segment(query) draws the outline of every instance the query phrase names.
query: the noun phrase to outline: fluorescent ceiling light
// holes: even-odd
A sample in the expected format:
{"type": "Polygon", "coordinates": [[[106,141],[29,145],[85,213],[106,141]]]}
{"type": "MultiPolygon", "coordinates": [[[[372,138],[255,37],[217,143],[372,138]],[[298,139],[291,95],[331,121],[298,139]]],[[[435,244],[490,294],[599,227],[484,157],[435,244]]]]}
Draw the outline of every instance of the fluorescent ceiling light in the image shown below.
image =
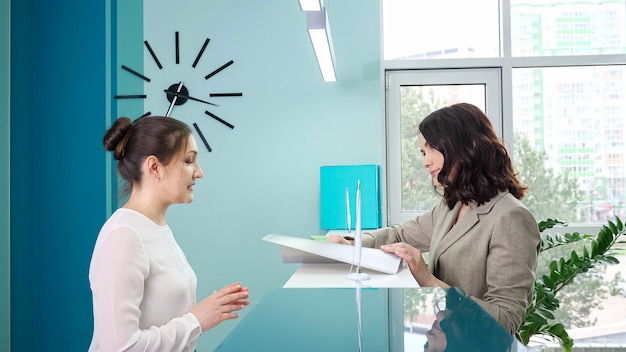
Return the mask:
{"type": "Polygon", "coordinates": [[[322,7],[321,0],[299,0],[299,3],[302,11],[321,11],[322,7]]]}
{"type": "Polygon", "coordinates": [[[330,31],[327,18],[326,9],[324,8],[320,11],[307,11],[307,28],[315,53],[324,81],[336,81],[336,78],[334,66],[334,53],[330,31]]]}

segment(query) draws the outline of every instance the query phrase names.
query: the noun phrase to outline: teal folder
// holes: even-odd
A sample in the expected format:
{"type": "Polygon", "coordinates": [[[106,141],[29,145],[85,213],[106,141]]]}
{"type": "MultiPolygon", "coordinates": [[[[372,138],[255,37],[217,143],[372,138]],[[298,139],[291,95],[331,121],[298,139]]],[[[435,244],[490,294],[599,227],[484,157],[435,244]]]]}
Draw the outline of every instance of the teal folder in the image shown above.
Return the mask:
{"type": "Polygon", "coordinates": [[[356,195],[357,185],[360,180],[361,204],[361,229],[373,229],[382,227],[381,197],[380,188],[380,165],[356,165],[324,166],[320,167],[320,228],[326,230],[347,230],[347,214],[346,187],[348,190],[351,220],[350,229],[354,231],[356,222],[356,195]]]}

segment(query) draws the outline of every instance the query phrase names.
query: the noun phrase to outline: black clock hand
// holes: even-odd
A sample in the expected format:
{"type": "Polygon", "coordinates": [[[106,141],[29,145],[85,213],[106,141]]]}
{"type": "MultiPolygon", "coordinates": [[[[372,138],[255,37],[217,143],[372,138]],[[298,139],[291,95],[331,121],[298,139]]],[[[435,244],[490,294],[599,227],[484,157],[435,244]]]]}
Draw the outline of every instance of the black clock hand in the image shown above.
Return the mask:
{"type": "Polygon", "coordinates": [[[169,106],[165,116],[168,117],[169,117],[170,113],[171,113],[172,109],[176,102],[178,97],[178,94],[181,90],[183,86],[183,82],[181,81],[180,81],[176,92],[172,94],[174,95],[172,100],[169,106]]]}
{"type": "Polygon", "coordinates": [[[219,106],[218,105],[213,103],[196,98],[184,95],[184,94],[175,93],[168,90],[164,90],[165,93],[169,95],[174,95],[175,97],[179,97],[184,99],[188,99],[200,102],[211,105],[215,106],[219,106]]]}

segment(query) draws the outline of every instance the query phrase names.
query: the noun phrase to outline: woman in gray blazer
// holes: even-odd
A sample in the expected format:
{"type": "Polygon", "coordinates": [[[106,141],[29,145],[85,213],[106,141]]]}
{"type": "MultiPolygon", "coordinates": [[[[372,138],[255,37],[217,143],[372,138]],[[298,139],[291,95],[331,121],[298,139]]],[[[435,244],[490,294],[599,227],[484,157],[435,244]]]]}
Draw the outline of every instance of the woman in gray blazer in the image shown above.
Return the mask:
{"type": "MultiPolygon", "coordinates": [[[[404,260],[421,287],[460,287],[511,333],[516,333],[520,326],[524,312],[532,297],[540,240],[537,222],[520,200],[528,188],[520,183],[504,145],[493,129],[488,117],[475,105],[460,103],[433,112],[420,122],[418,138],[424,159],[423,166],[428,168],[436,188],[443,191],[442,202],[430,211],[402,224],[362,233],[363,246],[377,248],[396,255],[404,260]],[[428,266],[422,256],[425,251],[429,252],[428,266]]],[[[350,243],[338,235],[330,235],[328,242],[350,243]]]]}

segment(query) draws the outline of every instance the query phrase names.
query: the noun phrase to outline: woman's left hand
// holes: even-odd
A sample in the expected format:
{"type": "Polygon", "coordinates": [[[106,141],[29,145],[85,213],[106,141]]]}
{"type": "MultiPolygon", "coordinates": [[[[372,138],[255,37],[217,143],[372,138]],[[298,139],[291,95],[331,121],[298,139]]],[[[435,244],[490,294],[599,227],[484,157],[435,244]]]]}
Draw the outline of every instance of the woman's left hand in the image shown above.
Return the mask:
{"type": "Polygon", "coordinates": [[[403,242],[380,246],[380,249],[385,252],[393,254],[401,258],[407,263],[412,274],[421,287],[429,287],[442,286],[440,281],[430,272],[423,258],[421,250],[403,242]]]}

